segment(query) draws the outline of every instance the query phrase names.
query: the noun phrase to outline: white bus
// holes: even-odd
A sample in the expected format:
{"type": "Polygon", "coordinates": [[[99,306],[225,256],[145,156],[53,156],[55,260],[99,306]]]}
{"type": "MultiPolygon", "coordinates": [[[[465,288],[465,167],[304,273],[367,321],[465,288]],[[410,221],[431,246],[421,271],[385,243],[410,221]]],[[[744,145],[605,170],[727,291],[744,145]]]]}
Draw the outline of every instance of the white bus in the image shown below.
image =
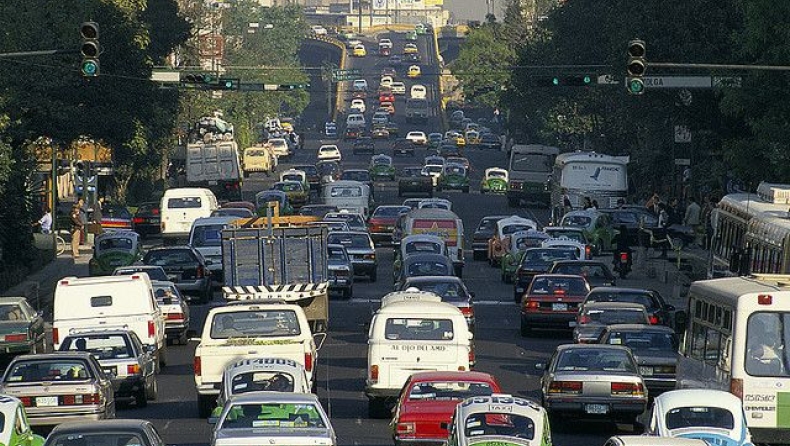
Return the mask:
{"type": "Polygon", "coordinates": [[[689,295],[689,324],[680,351],[680,359],[677,371],[678,388],[707,388],[728,391],[741,398],[754,443],[790,444],[790,275],[755,275],[746,277],[736,277],[699,281],[692,284],[689,295]]]}

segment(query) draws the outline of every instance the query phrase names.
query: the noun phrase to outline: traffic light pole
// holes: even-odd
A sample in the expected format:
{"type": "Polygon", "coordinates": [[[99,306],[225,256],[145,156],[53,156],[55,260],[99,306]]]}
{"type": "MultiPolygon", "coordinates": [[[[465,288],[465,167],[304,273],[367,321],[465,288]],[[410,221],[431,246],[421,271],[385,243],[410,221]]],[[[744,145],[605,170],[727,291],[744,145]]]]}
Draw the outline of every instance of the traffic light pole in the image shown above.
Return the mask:
{"type": "Polygon", "coordinates": [[[44,56],[66,54],[77,54],[81,51],[77,50],[65,49],[58,49],[56,50],[46,50],[34,51],[16,52],[12,52],[0,53],[0,58],[19,58],[37,56],[44,56]]]}
{"type": "Polygon", "coordinates": [[[650,62],[648,60],[647,67],[668,68],[704,69],[716,70],[714,69],[751,71],[790,71],[790,66],[772,65],[754,65],[732,64],[707,64],[685,63],[650,62]]]}

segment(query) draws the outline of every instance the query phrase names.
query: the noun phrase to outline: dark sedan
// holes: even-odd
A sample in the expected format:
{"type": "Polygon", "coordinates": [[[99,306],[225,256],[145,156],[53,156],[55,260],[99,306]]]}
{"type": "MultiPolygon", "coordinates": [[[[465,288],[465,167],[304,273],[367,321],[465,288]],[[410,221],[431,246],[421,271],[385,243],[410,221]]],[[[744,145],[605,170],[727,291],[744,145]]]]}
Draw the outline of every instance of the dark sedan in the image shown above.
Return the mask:
{"type": "Polygon", "coordinates": [[[114,420],[104,420],[100,422],[64,423],[57,426],[53,429],[47,438],[45,446],[72,446],[76,444],[88,446],[109,445],[129,446],[133,445],[140,446],[164,446],[164,442],[151,422],[145,420],[125,419],[118,419],[114,420]]]}
{"type": "Polygon", "coordinates": [[[211,274],[207,262],[199,252],[190,246],[183,245],[156,248],[149,250],[143,259],[143,264],[163,267],[170,282],[171,280],[183,294],[196,296],[200,298],[201,303],[207,303],[212,299],[211,274]]]}
{"type": "Polygon", "coordinates": [[[535,276],[539,274],[547,273],[555,261],[562,260],[571,260],[576,259],[576,254],[573,249],[561,248],[530,248],[524,251],[514,276],[514,301],[519,304],[523,295],[535,276]]]}
{"type": "Polygon", "coordinates": [[[429,197],[433,197],[433,185],[432,180],[430,177],[422,175],[422,166],[410,166],[402,169],[398,181],[398,196],[401,197],[407,194],[424,194],[429,197]]]}
{"type": "Polygon", "coordinates": [[[315,205],[307,205],[302,207],[299,211],[299,215],[304,216],[312,216],[320,218],[318,219],[323,219],[325,215],[331,212],[338,212],[339,210],[336,206],[330,205],[325,205],[317,204],[315,205]]]}
{"type": "Polygon", "coordinates": [[[604,262],[592,260],[565,260],[554,262],[549,272],[555,274],[564,274],[579,275],[584,277],[592,288],[604,286],[613,287],[616,283],[615,278],[608,267],[604,262]]]}
{"type": "Polygon", "coordinates": [[[329,233],[327,240],[329,244],[336,244],[344,246],[351,260],[355,275],[367,275],[372,283],[377,280],[377,269],[378,263],[375,248],[372,240],[370,236],[367,232],[355,231],[334,231],[329,233]]]}
{"type": "Polygon", "coordinates": [[[161,229],[160,226],[160,202],[147,202],[139,205],[132,219],[132,229],[142,237],[146,237],[152,235],[159,234],[161,229]]]}
{"type": "Polygon", "coordinates": [[[608,325],[601,335],[598,343],[624,346],[630,349],[637,362],[639,369],[651,396],[664,391],[675,389],[676,385],[676,369],[679,358],[678,352],[679,342],[678,337],[671,328],[663,326],[635,324],[608,325]]]}
{"type": "Polygon", "coordinates": [[[387,205],[385,206],[378,206],[371,215],[368,221],[368,230],[374,242],[392,242],[392,235],[396,222],[401,214],[409,211],[410,207],[399,205],[387,205]]]}
{"type": "Polygon", "coordinates": [[[416,148],[415,144],[411,141],[406,139],[400,139],[395,141],[392,147],[394,155],[402,155],[415,156],[416,152],[416,148]]]}
{"type": "Polygon", "coordinates": [[[102,212],[101,227],[104,229],[111,229],[115,230],[122,229],[133,229],[133,215],[125,206],[113,204],[104,204],[102,207],[102,212]]]}
{"type": "Polygon", "coordinates": [[[44,353],[46,344],[44,320],[42,314],[33,309],[24,297],[0,297],[0,352],[7,355],[35,353],[44,353]]]}
{"type": "Polygon", "coordinates": [[[362,137],[355,140],[352,146],[352,152],[354,155],[364,153],[375,154],[375,146],[373,141],[371,137],[362,137]]]}
{"type": "Polygon", "coordinates": [[[404,260],[395,281],[395,290],[400,289],[407,279],[412,277],[427,276],[452,276],[454,272],[454,267],[452,262],[447,256],[439,254],[416,254],[410,256],[404,260]]]}
{"type": "Polygon", "coordinates": [[[488,242],[493,236],[496,231],[496,223],[500,220],[509,216],[501,215],[495,216],[487,216],[483,217],[473,235],[472,250],[473,248],[473,260],[485,260],[488,252],[488,242]]]}
{"type": "Polygon", "coordinates": [[[477,146],[483,149],[488,149],[501,150],[501,142],[500,137],[491,133],[485,133],[480,136],[480,141],[477,146]]]}
{"type": "Polygon", "coordinates": [[[684,322],[684,317],[685,313],[681,311],[676,311],[675,307],[667,303],[657,291],[637,288],[607,287],[599,287],[592,291],[585,299],[585,304],[595,302],[619,302],[634,303],[643,305],[647,311],[650,324],[659,325],[675,326],[679,322],[684,322]]]}

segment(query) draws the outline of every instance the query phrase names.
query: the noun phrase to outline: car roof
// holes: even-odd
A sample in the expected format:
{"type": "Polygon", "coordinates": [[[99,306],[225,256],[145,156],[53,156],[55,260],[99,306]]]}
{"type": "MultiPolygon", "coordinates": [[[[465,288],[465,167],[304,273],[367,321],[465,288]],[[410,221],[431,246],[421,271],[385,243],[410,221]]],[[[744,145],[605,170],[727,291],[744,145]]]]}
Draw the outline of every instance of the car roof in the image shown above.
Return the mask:
{"type": "Polygon", "coordinates": [[[670,334],[676,334],[674,329],[670,327],[664,325],[642,324],[613,324],[606,326],[609,331],[619,330],[624,331],[628,331],[653,332],[660,332],[670,334]]]}
{"type": "Polygon", "coordinates": [[[99,433],[107,431],[121,431],[142,429],[147,425],[151,424],[149,421],[140,419],[105,419],[100,422],[93,421],[71,422],[63,423],[58,425],[51,431],[50,436],[63,434],[76,433],[99,433]]]}
{"type": "Polygon", "coordinates": [[[676,407],[701,406],[719,406],[731,409],[736,411],[735,416],[739,415],[743,403],[737,396],[725,391],[710,389],[679,389],[665,392],[655,397],[654,404],[664,406],[665,410],[676,407]]]}
{"type": "Polygon", "coordinates": [[[410,277],[406,279],[406,283],[411,284],[422,282],[434,281],[455,282],[463,284],[462,279],[456,276],[416,276],[414,277],[410,277]]]}
{"type": "MultiPolygon", "coordinates": [[[[422,261],[430,261],[446,263],[451,264],[451,260],[446,256],[442,254],[430,253],[420,253],[418,254],[414,253],[404,260],[404,264],[407,263],[416,263],[422,261]]],[[[577,275],[572,277],[578,277],[577,275]]]]}
{"type": "Polygon", "coordinates": [[[400,240],[402,245],[406,244],[410,242],[429,242],[436,243],[445,244],[445,241],[441,238],[435,235],[429,234],[412,234],[414,235],[409,235],[400,240]]]}
{"type": "MultiPolygon", "coordinates": [[[[616,287],[604,286],[595,288],[592,292],[599,293],[630,293],[653,294],[655,291],[641,288],[616,287]]],[[[580,262],[597,262],[595,261],[585,260],[580,262]]]]}
{"type": "MultiPolygon", "coordinates": [[[[398,300],[390,303],[384,306],[380,307],[377,313],[388,314],[409,314],[417,316],[425,316],[430,317],[434,315],[449,313],[463,318],[463,315],[458,307],[452,304],[439,301],[428,301],[424,300],[418,301],[412,301],[406,300],[402,301],[398,300]]],[[[425,293],[429,295],[434,293],[425,293]]]]}
{"type": "MultiPolygon", "coordinates": [[[[197,218],[193,223],[192,227],[205,225],[224,224],[238,219],[238,217],[232,216],[217,216],[213,217],[205,217],[197,218]]],[[[221,208],[224,209],[233,209],[231,208],[221,208]]],[[[240,208],[243,209],[249,209],[245,208],[240,208]]]]}
{"type": "Polygon", "coordinates": [[[293,403],[297,404],[312,403],[320,406],[320,404],[316,395],[312,394],[266,391],[258,391],[256,392],[249,392],[232,396],[228,403],[246,404],[251,403],[264,403],[268,402],[279,403],[293,403]]]}
{"type": "Polygon", "coordinates": [[[91,328],[92,329],[76,330],[72,331],[67,334],[64,338],[84,337],[94,335],[117,335],[128,336],[134,331],[130,329],[116,328],[111,329],[91,328]]]}
{"type": "Polygon", "coordinates": [[[424,372],[417,372],[411,375],[411,382],[422,381],[474,381],[497,382],[494,376],[488,373],[475,371],[428,371],[424,372]]]}
{"type": "Polygon", "coordinates": [[[75,351],[59,351],[50,353],[29,354],[21,355],[14,358],[13,362],[20,361],[33,361],[59,359],[75,359],[90,360],[92,356],[91,352],[75,351]]]}
{"type": "Polygon", "coordinates": [[[25,297],[7,296],[0,296],[0,304],[7,304],[18,303],[27,302],[27,300],[25,297]]]}
{"type": "Polygon", "coordinates": [[[557,352],[560,352],[568,350],[581,349],[609,350],[615,350],[619,351],[630,352],[629,348],[625,346],[606,344],[562,344],[556,347],[557,352]]]}
{"type": "MultiPolygon", "coordinates": [[[[510,407],[507,413],[528,415],[536,423],[542,423],[544,418],[536,415],[545,413],[545,409],[536,402],[527,398],[501,394],[494,394],[490,396],[480,396],[468,398],[462,403],[457,406],[458,419],[464,420],[472,414],[492,411],[491,405],[500,406],[498,407],[506,406],[510,407]],[[494,397],[505,397],[512,399],[512,403],[493,402],[494,397]]],[[[502,412],[503,408],[498,410],[494,408],[493,413],[502,412]]]]}
{"type": "Polygon", "coordinates": [[[555,263],[557,265],[565,264],[580,265],[578,264],[587,265],[598,265],[607,266],[606,262],[601,261],[597,260],[578,260],[565,259],[561,260],[556,260],[555,263]]]}
{"type": "Polygon", "coordinates": [[[298,375],[305,367],[291,359],[274,357],[255,357],[253,358],[248,358],[229,363],[225,368],[226,372],[233,375],[250,371],[269,370],[286,371],[298,375]]]}
{"type": "Polygon", "coordinates": [[[571,274],[557,274],[552,273],[548,274],[539,274],[535,276],[533,280],[535,280],[539,278],[544,278],[548,279],[559,278],[576,279],[580,279],[584,280],[584,277],[579,275],[571,274]]]}
{"type": "Polygon", "coordinates": [[[628,309],[639,308],[645,310],[644,305],[636,303],[624,302],[589,302],[584,305],[584,309],[587,310],[604,308],[617,309],[628,309]]]}
{"type": "Polygon", "coordinates": [[[709,444],[703,440],[697,439],[674,437],[662,437],[642,435],[619,435],[611,437],[611,439],[615,439],[624,446],[706,446],[709,444]]]}
{"type": "Polygon", "coordinates": [[[458,219],[457,215],[451,211],[446,209],[434,208],[421,208],[419,209],[415,209],[409,212],[408,216],[415,219],[428,218],[458,219]]]}

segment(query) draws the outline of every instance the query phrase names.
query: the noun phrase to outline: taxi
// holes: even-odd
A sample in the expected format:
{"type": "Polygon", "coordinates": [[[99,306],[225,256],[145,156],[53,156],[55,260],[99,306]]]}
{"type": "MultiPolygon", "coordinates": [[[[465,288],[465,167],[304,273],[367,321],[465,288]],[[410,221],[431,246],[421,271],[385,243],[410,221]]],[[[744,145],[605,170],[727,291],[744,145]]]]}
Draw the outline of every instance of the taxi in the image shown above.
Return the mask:
{"type": "Polygon", "coordinates": [[[116,267],[128,266],[140,261],[143,257],[143,247],[138,234],[131,231],[109,231],[95,237],[93,252],[93,256],[89,262],[89,273],[91,276],[104,275],[110,275],[116,267]]]}
{"type": "Polygon", "coordinates": [[[217,400],[217,405],[212,414],[212,418],[219,417],[226,403],[232,396],[257,391],[269,391],[303,393],[311,393],[310,382],[303,365],[289,359],[273,357],[250,357],[230,363],[224,370],[217,400]]]}
{"type": "Polygon", "coordinates": [[[506,169],[495,167],[487,168],[484,173],[484,177],[481,181],[480,186],[480,190],[481,194],[489,193],[498,194],[505,194],[508,189],[508,172],[506,169]]]}
{"type": "Polygon", "coordinates": [[[751,446],[752,442],[742,402],[738,397],[728,392],[709,389],[682,389],[663,393],[655,398],[649,413],[646,435],[704,440],[707,444],[725,446],[751,446]]]}
{"type": "Polygon", "coordinates": [[[281,181],[273,184],[272,189],[281,191],[285,193],[289,201],[293,207],[298,208],[306,204],[309,198],[309,191],[305,189],[303,183],[296,181],[281,181]]]}
{"type": "Polygon", "coordinates": [[[541,247],[552,248],[569,248],[575,251],[579,260],[592,260],[592,255],[588,246],[576,240],[566,237],[554,237],[545,240],[542,242],[541,247]]]}
{"type": "Polygon", "coordinates": [[[365,57],[366,55],[366,49],[363,44],[358,44],[353,47],[352,54],[355,57],[365,57]]]}
{"type": "Polygon", "coordinates": [[[534,401],[505,394],[493,394],[489,396],[469,397],[457,406],[448,428],[449,434],[446,446],[492,445],[501,446],[529,446],[534,445],[551,446],[552,442],[549,419],[546,410],[534,401]]]}
{"type": "Polygon", "coordinates": [[[419,78],[421,74],[421,70],[419,66],[417,65],[413,65],[408,68],[407,75],[407,77],[412,78],[419,78]]]}
{"type": "Polygon", "coordinates": [[[520,231],[533,230],[537,230],[537,223],[533,220],[524,218],[519,216],[513,215],[513,216],[501,219],[496,224],[496,231],[492,237],[488,240],[488,257],[490,265],[495,266],[499,266],[502,259],[509,249],[510,235],[520,231]]]}
{"type": "Polygon", "coordinates": [[[378,179],[387,179],[394,181],[396,174],[396,170],[391,157],[383,154],[371,156],[369,167],[370,176],[375,180],[378,179]]]}
{"type": "Polygon", "coordinates": [[[474,130],[467,130],[465,133],[465,143],[470,146],[475,146],[479,144],[480,142],[480,135],[478,131],[474,130]]]}
{"type": "Polygon", "coordinates": [[[410,43],[405,45],[403,53],[406,54],[416,54],[419,52],[417,47],[414,43],[410,43]]]}
{"type": "Polygon", "coordinates": [[[417,40],[417,35],[416,31],[412,30],[406,33],[405,38],[408,41],[412,41],[412,42],[417,40]]]}
{"type": "Polygon", "coordinates": [[[16,398],[8,396],[0,396],[0,415],[5,420],[0,427],[0,444],[8,446],[42,446],[45,440],[44,438],[34,433],[27,418],[22,401],[16,398]]]}
{"type": "Polygon", "coordinates": [[[310,191],[310,185],[308,177],[306,172],[302,170],[292,168],[287,170],[286,170],[280,174],[280,181],[296,181],[301,183],[305,191],[310,191]]]}
{"type": "Polygon", "coordinates": [[[526,231],[520,231],[512,234],[510,238],[510,246],[507,252],[501,260],[501,278],[504,283],[512,283],[517,270],[521,262],[523,254],[527,249],[537,247],[545,240],[550,237],[542,232],[534,230],[528,230],[526,231]]]}
{"type": "Polygon", "coordinates": [[[566,213],[561,220],[560,226],[581,228],[584,232],[592,247],[594,255],[599,255],[601,251],[612,250],[615,233],[612,223],[612,219],[609,214],[591,210],[578,210],[566,213]]]}

